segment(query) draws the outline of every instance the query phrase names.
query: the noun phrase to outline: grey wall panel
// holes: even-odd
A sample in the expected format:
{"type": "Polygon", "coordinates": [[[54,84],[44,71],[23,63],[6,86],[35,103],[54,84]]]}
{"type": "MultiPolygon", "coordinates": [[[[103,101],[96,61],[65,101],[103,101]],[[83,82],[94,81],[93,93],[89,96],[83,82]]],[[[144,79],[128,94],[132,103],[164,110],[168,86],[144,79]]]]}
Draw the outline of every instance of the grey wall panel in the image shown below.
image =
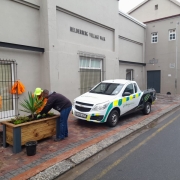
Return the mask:
{"type": "Polygon", "coordinates": [[[142,64],[143,60],[143,46],[135,43],[131,42],[121,39],[119,39],[119,59],[121,60],[135,62],[141,62],[142,64]]]}
{"type": "Polygon", "coordinates": [[[0,19],[1,28],[0,29],[0,40],[4,42],[33,46],[39,47],[40,45],[39,33],[40,29],[39,20],[39,10],[16,2],[8,0],[3,0],[1,1],[0,10],[1,14],[0,19]],[[8,8],[11,7],[11,9],[8,8]]]}
{"type": "Polygon", "coordinates": [[[110,50],[113,51],[114,49],[114,42],[113,38],[114,36],[114,32],[108,29],[104,28],[92,23],[88,22],[85,20],[73,16],[57,10],[57,35],[59,40],[67,41],[73,43],[82,44],[88,46],[96,47],[102,49],[110,50]],[[95,34],[98,39],[94,38],[95,34]],[[79,33],[76,32],[80,31],[79,32],[79,33]]]}

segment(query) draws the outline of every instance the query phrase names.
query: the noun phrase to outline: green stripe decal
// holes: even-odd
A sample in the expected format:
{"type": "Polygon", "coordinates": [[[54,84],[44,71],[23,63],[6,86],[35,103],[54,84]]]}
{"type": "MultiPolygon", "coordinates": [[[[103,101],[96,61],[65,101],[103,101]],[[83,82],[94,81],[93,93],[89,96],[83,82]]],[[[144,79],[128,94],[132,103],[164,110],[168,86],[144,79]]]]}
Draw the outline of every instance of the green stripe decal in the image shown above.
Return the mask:
{"type": "Polygon", "coordinates": [[[105,122],[106,119],[108,114],[109,114],[110,111],[113,107],[113,101],[108,107],[108,108],[104,117],[102,121],[101,119],[101,122],[105,122]]]}
{"type": "Polygon", "coordinates": [[[119,99],[118,104],[118,106],[121,106],[122,104],[122,99],[119,99]]]}
{"type": "Polygon", "coordinates": [[[137,93],[132,95],[131,95],[128,97],[122,97],[122,98],[118,100],[114,100],[108,107],[106,113],[104,117],[101,121],[102,123],[105,122],[106,119],[109,114],[109,113],[113,107],[117,107],[120,106],[128,101],[130,101],[134,98],[137,98],[141,96],[141,93],[137,93]]]}

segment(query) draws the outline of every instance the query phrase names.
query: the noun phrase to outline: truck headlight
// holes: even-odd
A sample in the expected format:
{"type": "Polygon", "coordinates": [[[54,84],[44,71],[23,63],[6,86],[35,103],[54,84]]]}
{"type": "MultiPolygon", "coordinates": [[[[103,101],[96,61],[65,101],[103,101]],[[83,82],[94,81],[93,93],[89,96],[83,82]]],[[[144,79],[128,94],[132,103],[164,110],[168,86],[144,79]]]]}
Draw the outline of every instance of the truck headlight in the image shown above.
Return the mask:
{"type": "Polygon", "coordinates": [[[109,102],[104,102],[106,103],[103,103],[95,105],[94,109],[93,107],[92,110],[97,111],[103,110],[106,109],[109,104],[109,102]]]}
{"type": "Polygon", "coordinates": [[[76,101],[74,99],[72,106],[75,107],[75,105],[76,101]]]}

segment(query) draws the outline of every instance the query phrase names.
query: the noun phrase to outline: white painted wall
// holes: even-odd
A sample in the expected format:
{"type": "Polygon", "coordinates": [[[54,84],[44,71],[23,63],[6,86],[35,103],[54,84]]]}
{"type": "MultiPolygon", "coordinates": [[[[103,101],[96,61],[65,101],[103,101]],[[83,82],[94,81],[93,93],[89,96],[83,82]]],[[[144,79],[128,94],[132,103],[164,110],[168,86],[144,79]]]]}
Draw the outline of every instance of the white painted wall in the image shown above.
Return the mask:
{"type": "MultiPolygon", "coordinates": [[[[142,22],[150,21],[152,20],[166,17],[179,14],[180,12],[180,6],[179,6],[170,0],[151,0],[149,1],[131,13],[129,14],[142,22]],[[156,11],[155,9],[155,5],[158,5],[158,9],[156,11]]],[[[176,3],[180,4],[179,2],[176,3]]]]}

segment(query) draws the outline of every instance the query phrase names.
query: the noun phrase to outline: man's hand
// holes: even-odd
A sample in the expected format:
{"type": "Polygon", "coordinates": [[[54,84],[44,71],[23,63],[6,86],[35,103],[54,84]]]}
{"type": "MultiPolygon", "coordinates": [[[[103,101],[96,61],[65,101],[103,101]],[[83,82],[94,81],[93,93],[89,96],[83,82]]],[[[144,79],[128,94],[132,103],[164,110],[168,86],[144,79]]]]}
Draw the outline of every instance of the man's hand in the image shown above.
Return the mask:
{"type": "Polygon", "coordinates": [[[38,120],[41,116],[41,114],[38,114],[37,117],[38,120]]]}

